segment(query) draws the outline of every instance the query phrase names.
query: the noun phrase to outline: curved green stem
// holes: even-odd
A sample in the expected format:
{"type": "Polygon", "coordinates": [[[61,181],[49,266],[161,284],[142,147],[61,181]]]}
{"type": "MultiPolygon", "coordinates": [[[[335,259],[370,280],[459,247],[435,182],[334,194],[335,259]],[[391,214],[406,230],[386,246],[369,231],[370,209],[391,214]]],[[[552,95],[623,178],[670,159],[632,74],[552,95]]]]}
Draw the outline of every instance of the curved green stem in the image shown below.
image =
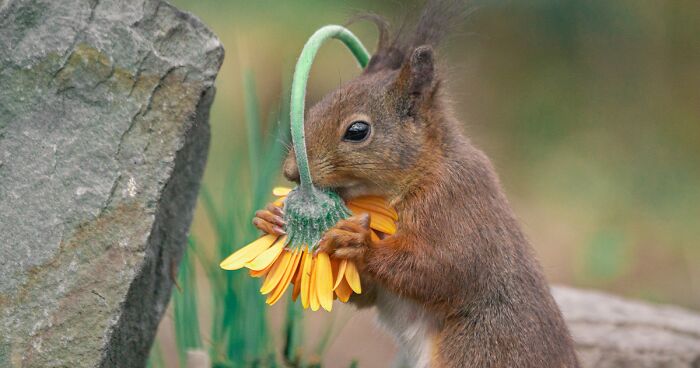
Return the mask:
{"type": "Polygon", "coordinates": [[[297,164],[300,176],[300,188],[306,190],[311,189],[313,184],[309,167],[305,141],[304,124],[304,113],[306,88],[311,67],[314,58],[322,44],[331,37],[343,42],[353,54],[362,68],[366,66],[371,56],[357,37],[346,28],[338,25],[329,25],[321,28],[312,35],[306,43],[297,62],[292,84],[290,113],[292,141],[294,146],[297,164]]]}

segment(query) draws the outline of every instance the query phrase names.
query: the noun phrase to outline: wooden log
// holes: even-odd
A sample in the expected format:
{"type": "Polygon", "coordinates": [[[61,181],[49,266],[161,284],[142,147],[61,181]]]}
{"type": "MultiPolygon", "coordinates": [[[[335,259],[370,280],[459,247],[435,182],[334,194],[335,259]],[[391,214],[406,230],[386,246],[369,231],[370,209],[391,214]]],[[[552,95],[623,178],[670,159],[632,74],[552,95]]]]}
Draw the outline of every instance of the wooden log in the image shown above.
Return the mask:
{"type": "Polygon", "coordinates": [[[576,343],[579,356],[583,368],[700,368],[700,314],[677,307],[660,305],[626,299],[595,291],[587,291],[558,286],[553,288],[553,293],[561,308],[576,343]]]}

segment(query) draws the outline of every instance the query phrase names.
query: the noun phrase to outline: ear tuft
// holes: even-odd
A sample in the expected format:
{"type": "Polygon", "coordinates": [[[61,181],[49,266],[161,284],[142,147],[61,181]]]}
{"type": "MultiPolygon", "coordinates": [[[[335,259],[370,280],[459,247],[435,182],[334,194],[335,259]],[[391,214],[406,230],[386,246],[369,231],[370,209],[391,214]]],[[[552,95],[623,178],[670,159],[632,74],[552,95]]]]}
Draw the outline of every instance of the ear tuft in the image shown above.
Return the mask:
{"type": "Polygon", "coordinates": [[[368,74],[373,73],[382,69],[396,70],[401,67],[404,56],[399,49],[394,48],[390,47],[379,51],[372,56],[367,67],[364,72],[368,74]]]}

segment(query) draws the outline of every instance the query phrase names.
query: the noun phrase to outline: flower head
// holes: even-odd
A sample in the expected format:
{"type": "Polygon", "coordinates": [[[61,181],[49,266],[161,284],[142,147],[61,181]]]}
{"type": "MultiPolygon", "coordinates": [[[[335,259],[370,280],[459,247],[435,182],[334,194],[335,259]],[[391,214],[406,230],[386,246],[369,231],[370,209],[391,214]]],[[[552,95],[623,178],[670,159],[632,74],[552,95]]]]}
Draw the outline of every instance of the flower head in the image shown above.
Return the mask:
{"type": "MultiPolygon", "coordinates": [[[[293,285],[292,298],[295,302],[299,297],[304,308],[332,310],[332,302],[336,298],[346,303],[352,294],[362,292],[360,277],[356,266],[352,261],[332,259],[326,252],[315,252],[314,247],[296,245],[289,242],[289,236],[265,235],[235,252],[221,262],[220,267],[227,270],[235,270],[248,267],[251,276],[264,279],[260,292],[267,296],[266,303],[271,305],[278,301],[289,287],[293,285]]],[[[378,240],[380,234],[392,235],[396,230],[395,220],[399,219],[394,209],[383,198],[372,196],[355,198],[347,202],[347,207],[353,215],[365,213],[370,214],[370,226],[372,239],[378,240]]],[[[274,203],[281,207],[291,191],[287,188],[278,187],[272,191],[278,198],[274,203]]]]}

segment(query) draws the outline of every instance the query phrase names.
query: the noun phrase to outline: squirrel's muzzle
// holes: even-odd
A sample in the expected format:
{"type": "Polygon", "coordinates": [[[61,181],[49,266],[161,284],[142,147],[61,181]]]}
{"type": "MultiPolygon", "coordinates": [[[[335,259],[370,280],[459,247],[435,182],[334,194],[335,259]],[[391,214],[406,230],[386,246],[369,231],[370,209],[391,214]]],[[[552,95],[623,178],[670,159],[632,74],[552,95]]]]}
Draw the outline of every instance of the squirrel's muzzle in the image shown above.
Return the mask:
{"type": "Polygon", "coordinates": [[[293,149],[289,154],[285,160],[283,166],[283,173],[286,178],[290,181],[294,182],[299,183],[300,179],[300,176],[293,149]]]}

